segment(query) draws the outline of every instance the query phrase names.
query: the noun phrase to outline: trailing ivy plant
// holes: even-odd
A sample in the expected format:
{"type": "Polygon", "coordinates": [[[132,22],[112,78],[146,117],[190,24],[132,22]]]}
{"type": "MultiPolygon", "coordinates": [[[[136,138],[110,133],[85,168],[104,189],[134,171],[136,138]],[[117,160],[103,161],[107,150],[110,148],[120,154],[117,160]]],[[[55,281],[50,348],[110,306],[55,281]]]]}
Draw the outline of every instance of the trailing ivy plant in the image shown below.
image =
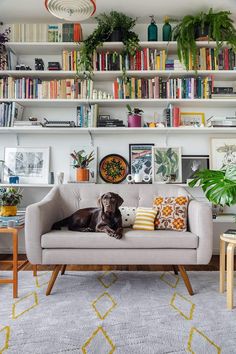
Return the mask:
{"type": "Polygon", "coordinates": [[[109,41],[111,34],[116,30],[120,30],[122,35],[122,41],[124,44],[124,48],[122,52],[123,55],[126,54],[134,55],[137,49],[139,49],[139,38],[137,34],[132,30],[136,24],[136,20],[122,13],[115,11],[111,11],[109,14],[103,13],[94,18],[97,20],[98,24],[92,34],[82,43],[80,51],[80,59],[78,63],[78,71],[89,71],[91,75],[93,71],[93,66],[92,59],[94,51],[98,48],[102,46],[104,42],[109,41]]]}
{"type": "Polygon", "coordinates": [[[224,205],[230,206],[236,204],[236,168],[235,163],[227,166],[224,170],[209,170],[207,169],[196,172],[193,180],[189,184],[190,187],[201,186],[208,200],[215,205],[226,206],[224,205]]]}
{"type": "Polygon", "coordinates": [[[196,46],[197,33],[199,29],[203,32],[206,30],[207,39],[210,40],[216,41],[217,54],[225,41],[233,50],[236,50],[236,30],[234,26],[233,21],[230,16],[232,12],[228,11],[224,11],[214,12],[212,8],[206,13],[202,12],[195,16],[191,15],[186,15],[182,20],[173,30],[173,39],[177,41],[177,47],[179,60],[185,65],[187,70],[189,67],[189,58],[192,54],[193,63],[196,70],[197,68],[197,44],[196,46]]]}
{"type": "MultiPolygon", "coordinates": [[[[0,33],[0,70],[4,70],[7,62],[6,57],[6,50],[5,43],[9,41],[9,38],[11,30],[10,27],[1,32],[0,33]]],[[[2,24],[3,23],[0,23],[0,28],[2,24]]]]}

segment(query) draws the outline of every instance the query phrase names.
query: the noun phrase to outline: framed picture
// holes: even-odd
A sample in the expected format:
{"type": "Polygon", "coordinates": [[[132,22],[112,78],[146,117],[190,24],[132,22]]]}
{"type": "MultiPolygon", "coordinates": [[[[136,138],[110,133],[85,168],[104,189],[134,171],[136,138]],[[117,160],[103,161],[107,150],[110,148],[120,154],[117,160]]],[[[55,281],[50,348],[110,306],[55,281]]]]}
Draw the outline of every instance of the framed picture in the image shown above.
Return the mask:
{"type": "Polygon", "coordinates": [[[138,173],[145,175],[146,174],[150,176],[151,176],[152,172],[152,148],[155,144],[129,144],[129,173],[133,174],[138,173]]]}
{"type": "Polygon", "coordinates": [[[21,147],[11,148],[5,147],[5,156],[4,158],[7,169],[7,178],[11,175],[19,176],[19,182],[27,184],[28,183],[36,184],[37,183],[47,184],[49,175],[49,156],[50,148],[48,147],[45,148],[43,147],[34,148],[30,147],[21,147]]]}
{"type": "Polygon", "coordinates": [[[183,126],[194,126],[199,127],[203,125],[205,125],[205,114],[201,112],[180,112],[180,125],[183,126]]]}
{"type": "Polygon", "coordinates": [[[205,169],[209,169],[209,156],[207,155],[182,155],[182,182],[187,184],[189,180],[193,179],[193,175],[198,171],[205,169]]]}
{"type": "Polygon", "coordinates": [[[211,138],[210,147],[210,168],[214,170],[218,170],[223,168],[231,164],[236,164],[236,138],[211,138]]]}
{"type": "Polygon", "coordinates": [[[181,147],[162,147],[152,146],[152,168],[153,172],[152,175],[154,183],[164,183],[168,182],[177,183],[182,183],[182,168],[181,151],[181,147]]]}
{"type": "MultiPolygon", "coordinates": [[[[88,181],[85,183],[96,183],[97,181],[97,147],[96,147],[89,145],[79,145],[72,147],[69,152],[77,151],[76,152],[80,151],[82,156],[84,157],[89,156],[90,153],[93,153],[94,159],[90,162],[88,167],[89,173],[88,181]]],[[[70,182],[77,182],[76,175],[76,168],[74,168],[73,158],[71,156],[70,162],[69,181],[70,182]]]]}

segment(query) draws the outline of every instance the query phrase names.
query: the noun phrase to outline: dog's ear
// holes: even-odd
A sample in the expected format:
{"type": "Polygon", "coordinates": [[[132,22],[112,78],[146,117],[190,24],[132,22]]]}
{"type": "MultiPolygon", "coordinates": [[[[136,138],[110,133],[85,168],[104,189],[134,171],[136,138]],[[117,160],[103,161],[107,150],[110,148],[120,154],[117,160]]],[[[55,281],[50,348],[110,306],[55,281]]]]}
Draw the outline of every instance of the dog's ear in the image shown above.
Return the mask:
{"type": "Polygon", "coordinates": [[[124,200],[117,194],[117,208],[118,208],[123,204],[124,200]]]}
{"type": "Polygon", "coordinates": [[[104,208],[103,203],[102,198],[103,200],[104,193],[98,200],[98,206],[102,208],[103,211],[104,208]]]}

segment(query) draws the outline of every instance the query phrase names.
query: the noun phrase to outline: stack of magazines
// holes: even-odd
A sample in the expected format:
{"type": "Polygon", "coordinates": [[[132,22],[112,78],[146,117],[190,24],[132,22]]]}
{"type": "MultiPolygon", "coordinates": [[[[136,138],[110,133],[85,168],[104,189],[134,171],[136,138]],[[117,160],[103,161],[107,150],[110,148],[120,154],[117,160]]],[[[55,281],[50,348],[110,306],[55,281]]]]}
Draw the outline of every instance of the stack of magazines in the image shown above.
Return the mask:
{"type": "Polygon", "coordinates": [[[14,223],[14,226],[20,226],[24,225],[25,221],[25,211],[23,210],[19,210],[18,212],[17,210],[17,215],[15,216],[3,217],[5,216],[0,216],[0,227],[5,227],[9,226],[8,222],[11,221],[15,222],[14,223]]]}
{"type": "Polygon", "coordinates": [[[236,229],[229,229],[225,232],[224,232],[223,236],[229,238],[236,239],[236,229]]]}

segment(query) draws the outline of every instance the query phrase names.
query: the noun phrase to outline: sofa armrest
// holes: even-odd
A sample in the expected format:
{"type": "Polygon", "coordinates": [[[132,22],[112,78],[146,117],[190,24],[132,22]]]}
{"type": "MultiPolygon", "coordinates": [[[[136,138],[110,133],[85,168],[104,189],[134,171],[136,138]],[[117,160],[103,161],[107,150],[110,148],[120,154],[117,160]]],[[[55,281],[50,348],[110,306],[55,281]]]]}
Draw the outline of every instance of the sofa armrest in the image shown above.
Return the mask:
{"type": "Polygon", "coordinates": [[[191,200],[189,204],[188,211],[188,216],[189,228],[192,233],[196,234],[199,238],[199,243],[197,251],[197,264],[208,264],[212,256],[213,244],[213,229],[212,212],[210,206],[205,203],[194,200],[191,200]]]}
{"type": "Polygon", "coordinates": [[[25,239],[26,251],[28,259],[32,264],[42,264],[42,259],[41,236],[50,230],[54,222],[58,221],[61,215],[60,208],[61,203],[60,196],[59,187],[54,187],[45,197],[43,200],[37,203],[30,205],[26,208],[25,229],[25,239]]]}

